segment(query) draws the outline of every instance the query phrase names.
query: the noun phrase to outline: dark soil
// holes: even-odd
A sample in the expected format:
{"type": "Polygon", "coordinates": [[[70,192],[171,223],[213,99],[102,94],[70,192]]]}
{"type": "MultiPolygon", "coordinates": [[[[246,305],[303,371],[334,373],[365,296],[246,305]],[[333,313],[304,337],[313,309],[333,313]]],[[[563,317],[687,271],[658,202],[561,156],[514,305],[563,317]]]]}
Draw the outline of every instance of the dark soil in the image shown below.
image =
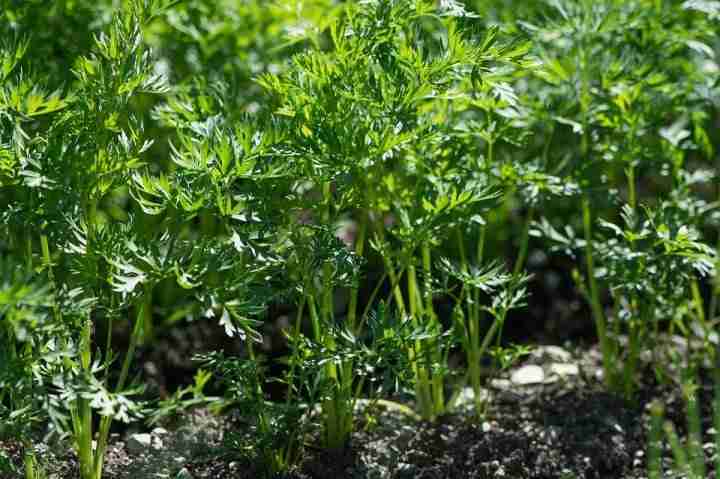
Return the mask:
{"type": "MultiPolygon", "coordinates": [[[[541,348],[524,363],[540,365],[546,373],[543,381],[522,386],[509,380],[518,369],[493,382],[489,390],[492,400],[487,420],[479,422],[460,403],[460,412],[442,417],[435,424],[417,422],[397,412],[379,408],[371,415],[359,414],[357,430],[349,447],[340,453],[330,453],[307,445],[303,463],[284,477],[288,479],[391,478],[477,478],[639,479],[647,477],[646,466],[648,407],[650,400],[661,399],[666,406],[666,415],[683,434],[684,410],[677,386],[658,384],[650,368],[643,372],[636,403],[632,404],[605,392],[599,381],[599,354],[593,349],[556,356],[558,348],[541,348]],[[553,365],[578,366],[579,370],[561,377],[552,373],[553,365]],[[370,424],[366,417],[375,418],[370,424]]],[[[109,479],[163,477],[188,479],[217,478],[249,479],[259,477],[260,471],[256,465],[223,446],[223,435],[242,427],[242,421],[233,421],[232,416],[216,417],[202,409],[189,414],[177,425],[152,431],[153,446],[136,452],[117,434],[108,455],[105,477],[109,479]]],[[[50,477],[63,478],[77,477],[76,461],[66,447],[61,454],[47,448],[41,457],[49,464],[50,477]]],[[[0,444],[6,455],[19,464],[21,456],[20,446],[6,441],[0,444]]],[[[710,416],[708,391],[703,407],[706,432],[710,416]]],[[[707,444],[708,466],[714,449],[707,444]]],[[[670,455],[666,449],[667,467],[670,455]]]]}

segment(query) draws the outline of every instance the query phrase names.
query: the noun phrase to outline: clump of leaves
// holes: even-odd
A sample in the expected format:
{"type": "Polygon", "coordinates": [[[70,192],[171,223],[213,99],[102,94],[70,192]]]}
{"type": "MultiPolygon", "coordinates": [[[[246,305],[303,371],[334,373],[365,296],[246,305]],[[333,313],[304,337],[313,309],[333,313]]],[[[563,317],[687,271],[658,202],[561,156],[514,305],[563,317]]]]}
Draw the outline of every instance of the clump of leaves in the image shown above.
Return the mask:
{"type": "MultiPolygon", "coordinates": [[[[536,49],[544,63],[535,97],[538,108],[556,113],[550,118],[539,113],[534,117],[556,122],[554,128],[574,133],[576,140],[553,144],[558,161],[547,165],[549,169],[565,170],[575,179],[581,193],[582,244],[586,274],[582,287],[590,304],[597,329],[608,387],[631,396],[636,352],[659,331],[651,323],[657,300],[639,290],[654,288],[655,298],[663,297],[650,271],[646,269],[646,234],[642,208],[648,206],[647,219],[657,227],[668,228],[670,239],[682,227],[681,236],[702,225],[708,209],[698,208],[703,202],[688,183],[692,175],[691,158],[711,158],[713,151],[706,123],[711,91],[717,87],[717,75],[705,72],[709,47],[716,35],[711,19],[704,16],[694,2],[675,4],[657,2],[650,8],[640,2],[552,2],[550,20],[539,24],[526,19],[520,26],[537,38],[536,49]],[[598,217],[623,217],[624,226],[600,224],[622,233],[625,250],[622,256],[609,253],[613,247],[596,239],[598,217]],[[658,189],[674,199],[676,208],[693,208],[687,216],[677,215],[671,223],[649,220],[669,209],[659,204],[658,189]],[[615,363],[618,356],[617,334],[622,331],[629,335],[631,347],[623,367],[615,363]],[[606,312],[601,295],[603,285],[611,289],[614,317],[606,312]]],[[[672,257],[675,251],[704,263],[710,253],[701,241],[663,250],[663,258],[672,257]]],[[[564,233],[541,227],[551,241],[563,237],[564,233]]],[[[681,273],[680,277],[688,288],[696,281],[681,273]]],[[[682,308],[681,295],[673,295],[674,308],[682,308]]],[[[654,247],[664,245],[660,231],[654,247]]],[[[660,261],[658,249],[652,255],[660,261]]],[[[697,271],[709,272],[704,266],[697,271]]]]}

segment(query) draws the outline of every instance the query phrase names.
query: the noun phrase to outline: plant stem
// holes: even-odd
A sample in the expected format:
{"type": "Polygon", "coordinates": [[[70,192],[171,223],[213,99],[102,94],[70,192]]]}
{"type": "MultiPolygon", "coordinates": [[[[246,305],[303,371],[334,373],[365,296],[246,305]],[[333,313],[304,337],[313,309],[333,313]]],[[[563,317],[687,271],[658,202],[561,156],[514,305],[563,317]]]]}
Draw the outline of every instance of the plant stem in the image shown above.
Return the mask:
{"type": "MultiPolygon", "coordinates": [[[[348,308],[347,321],[348,327],[354,334],[358,334],[358,328],[356,323],[358,302],[359,284],[353,284],[350,291],[350,296],[348,308]]],[[[358,226],[357,236],[355,240],[355,254],[360,258],[363,256],[368,223],[368,216],[366,210],[361,210],[361,214],[358,226]]]]}
{"type": "MultiPolygon", "coordinates": [[[[333,318],[333,296],[332,273],[332,264],[327,260],[323,265],[323,285],[321,309],[323,314],[323,318],[330,324],[333,318]]],[[[331,227],[331,204],[332,198],[330,181],[323,184],[323,197],[325,204],[323,215],[323,222],[327,227],[331,227]]]]}
{"type": "Polygon", "coordinates": [[[33,248],[32,237],[29,233],[26,239],[26,271],[28,275],[31,275],[33,271],[33,248]]]}
{"type": "Polygon", "coordinates": [[[589,197],[585,194],[582,200],[583,219],[585,246],[587,272],[590,304],[595,323],[603,359],[603,365],[606,376],[605,381],[608,386],[613,387],[615,380],[615,376],[612,363],[613,358],[612,353],[607,335],[606,321],[599,298],[598,288],[595,273],[592,238],[592,229],[590,203],[589,197]]]}
{"type": "MultiPolygon", "coordinates": [[[[95,469],[92,440],[93,435],[92,420],[92,411],[88,399],[80,397],[77,401],[77,411],[78,416],[76,424],[75,433],[78,449],[78,455],[80,460],[81,476],[82,479],[100,479],[95,474],[95,469]]],[[[91,375],[91,342],[92,324],[89,317],[83,324],[80,346],[81,369],[87,375],[91,375]]]]}
{"type": "MultiPolygon", "coordinates": [[[[720,260],[717,261],[716,268],[715,276],[713,279],[711,296],[708,311],[708,317],[712,322],[720,312],[718,311],[720,292],[720,260]]],[[[720,237],[719,235],[716,247],[717,256],[720,257],[720,237]]]]}
{"type": "MultiPolygon", "coordinates": [[[[130,340],[127,351],[123,361],[119,378],[115,388],[116,394],[123,391],[129,373],[129,369],[133,359],[137,345],[140,343],[144,329],[143,323],[145,318],[144,308],[146,307],[146,303],[142,297],[130,340]]],[[[104,415],[101,419],[98,433],[97,446],[94,457],[94,479],[101,479],[107,442],[112,421],[112,417],[104,415]]],[[[145,290],[149,291],[150,287],[146,286],[145,290]]]]}
{"type": "MultiPolygon", "coordinates": [[[[468,310],[467,327],[465,331],[467,338],[465,344],[466,359],[468,366],[468,374],[473,392],[475,408],[478,415],[482,408],[481,393],[480,358],[478,355],[479,349],[479,323],[478,318],[474,311],[475,306],[472,297],[474,290],[473,288],[470,292],[466,292],[467,285],[463,284],[463,293],[468,310]]],[[[458,247],[461,263],[461,271],[466,274],[469,272],[468,262],[464,244],[464,240],[461,229],[458,227],[457,234],[458,247]]]]}
{"type": "Polygon", "coordinates": [[[647,466],[649,479],[661,479],[662,469],[662,434],[663,408],[661,404],[654,402],[651,406],[651,421],[649,434],[648,457],[648,461],[647,466]]]}
{"type": "MultiPolygon", "coordinates": [[[[633,163],[630,163],[626,169],[626,173],[628,188],[628,203],[634,215],[637,209],[636,185],[635,174],[635,167],[633,163]]],[[[631,226],[634,228],[634,224],[631,226]]]]}
{"type": "MultiPolygon", "coordinates": [[[[427,360],[424,349],[424,346],[421,340],[416,340],[414,346],[409,351],[409,357],[415,373],[415,387],[418,404],[422,417],[427,420],[433,420],[432,395],[430,389],[430,382],[425,364],[427,360]]],[[[411,262],[407,267],[407,280],[409,312],[412,323],[416,329],[421,326],[419,316],[422,312],[422,305],[419,299],[415,267],[411,262]]]]}
{"type": "MultiPolygon", "coordinates": [[[[404,319],[407,310],[405,306],[405,302],[400,287],[399,278],[401,274],[396,273],[394,265],[391,256],[383,251],[382,256],[383,264],[391,284],[392,293],[396,303],[400,317],[404,319]]],[[[379,217],[375,223],[375,232],[380,244],[385,245],[385,236],[384,225],[379,217]]],[[[402,268],[406,270],[408,268],[402,268]]]]}
{"type": "MultiPolygon", "coordinates": [[[[441,328],[434,310],[432,288],[432,269],[431,250],[428,242],[424,242],[421,247],[423,263],[424,283],[424,288],[425,315],[433,330],[439,332],[441,328]]],[[[439,415],[443,413],[445,408],[444,385],[444,374],[440,373],[434,373],[431,368],[430,373],[432,380],[432,391],[433,409],[434,415],[439,415]]],[[[443,366],[447,363],[443,358],[441,347],[436,338],[432,338],[432,354],[434,363],[443,366]]]]}
{"type": "Polygon", "coordinates": [[[40,240],[41,240],[41,247],[44,267],[47,269],[48,275],[48,280],[53,292],[52,294],[53,300],[53,316],[55,321],[59,323],[61,320],[61,313],[58,302],[57,294],[57,290],[49,247],[48,236],[42,233],[40,240]]]}
{"type": "Polygon", "coordinates": [[[513,270],[513,276],[516,277],[520,274],[524,266],[527,255],[529,242],[529,232],[534,215],[534,208],[530,207],[528,211],[524,226],[518,255],[513,270]]]}

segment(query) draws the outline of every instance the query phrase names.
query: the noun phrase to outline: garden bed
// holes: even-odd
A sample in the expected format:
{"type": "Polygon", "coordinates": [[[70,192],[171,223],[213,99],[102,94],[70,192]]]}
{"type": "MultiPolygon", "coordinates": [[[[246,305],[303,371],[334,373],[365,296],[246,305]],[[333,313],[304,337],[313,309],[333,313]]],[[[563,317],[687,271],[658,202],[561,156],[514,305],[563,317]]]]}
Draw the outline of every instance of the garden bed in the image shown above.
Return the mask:
{"type": "MultiPolygon", "coordinates": [[[[356,409],[356,430],[348,447],[341,451],[332,452],[312,445],[318,438],[308,437],[305,457],[292,471],[278,477],[295,479],[358,478],[401,478],[622,479],[647,478],[649,406],[654,399],[667,404],[666,415],[684,431],[685,409],[678,388],[656,383],[650,364],[646,364],[635,405],[608,393],[598,379],[601,375],[601,357],[597,348],[567,350],[557,346],[540,346],[523,362],[490,384],[491,403],[487,420],[477,422],[467,395],[459,399],[457,412],[439,418],[435,423],[419,422],[391,405],[365,403],[356,409]]],[[[154,478],[201,479],[253,479],[262,474],[261,465],[244,458],[228,445],[227,437],[245,432],[247,424],[238,409],[219,415],[201,408],[183,414],[162,426],[140,430],[135,428],[111,436],[104,479],[154,478]]],[[[78,461],[68,448],[37,444],[50,478],[61,479],[78,476],[78,461]]],[[[21,453],[19,445],[4,442],[1,449],[20,465],[21,453]]],[[[670,448],[665,444],[666,477],[675,477],[670,470],[670,448]]],[[[714,445],[710,439],[706,446],[708,465],[714,452],[714,445]]],[[[707,432],[710,412],[707,405],[703,408],[707,432]]],[[[706,391],[713,385],[704,380],[706,391]]]]}

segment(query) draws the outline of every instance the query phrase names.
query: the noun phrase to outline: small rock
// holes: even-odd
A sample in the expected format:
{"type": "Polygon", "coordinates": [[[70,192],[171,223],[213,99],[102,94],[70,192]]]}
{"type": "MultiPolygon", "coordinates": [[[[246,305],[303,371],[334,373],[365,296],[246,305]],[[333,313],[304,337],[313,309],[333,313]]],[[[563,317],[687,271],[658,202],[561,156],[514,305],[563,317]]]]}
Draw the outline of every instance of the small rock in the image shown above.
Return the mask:
{"type": "Polygon", "coordinates": [[[572,357],[571,353],[564,349],[558,346],[550,345],[545,346],[540,346],[533,348],[531,355],[538,358],[546,357],[551,358],[558,361],[566,362],[570,361],[572,357]]]}
{"type": "Polygon", "coordinates": [[[150,449],[161,450],[164,446],[162,439],[149,433],[136,433],[129,436],[126,443],[127,451],[133,454],[141,454],[150,452],[150,449]]]}
{"type": "Polygon", "coordinates": [[[164,436],[169,434],[169,432],[165,429],[161,427],[155,427],[151,432],[152,435],[157,436],[164,436]]]}
{"type": "MultiPolygon", "coordinates": [[[[456,407],[461,410],[469,410],[473,408],[475,404],[475,395],[474,390],[470,387],[464,387],[458,395],[456,402],[456,407]]],[[[489,399],[489,395],[486,389],[481,389],[480,400],[485,401],[489,399]]]]}
{"type": "Polygon", "coordinates": [[[152,438],[151,434],[145,433],[137,433],[129,436],[126,446],[128,451],[132,454],[140,454],[146,452],[151,447],[152,443],[152,438]]]}
{"type": "Polygon", "coordinates": [[[550,372],[562,377],[570,376],[574,376],[579,374],[579,368],[577,364],[567,363],[552,363],[550,366],[550,372]]]}
{"type": "Polygon", "coordinates": [[[541,367],[536,365],[526,365],[514,371],[511,376],[512,383],[519,385],[526,385],[542,383],[545,377],[544,373],[541,367]]]}
{"type": "Polygon", "coordinates": [[[510,389],[512,388],[512,384],[510,380],[500,378],[496,378],[491,380],[491,385],[495,388],[505,390],[510,389]]]}

